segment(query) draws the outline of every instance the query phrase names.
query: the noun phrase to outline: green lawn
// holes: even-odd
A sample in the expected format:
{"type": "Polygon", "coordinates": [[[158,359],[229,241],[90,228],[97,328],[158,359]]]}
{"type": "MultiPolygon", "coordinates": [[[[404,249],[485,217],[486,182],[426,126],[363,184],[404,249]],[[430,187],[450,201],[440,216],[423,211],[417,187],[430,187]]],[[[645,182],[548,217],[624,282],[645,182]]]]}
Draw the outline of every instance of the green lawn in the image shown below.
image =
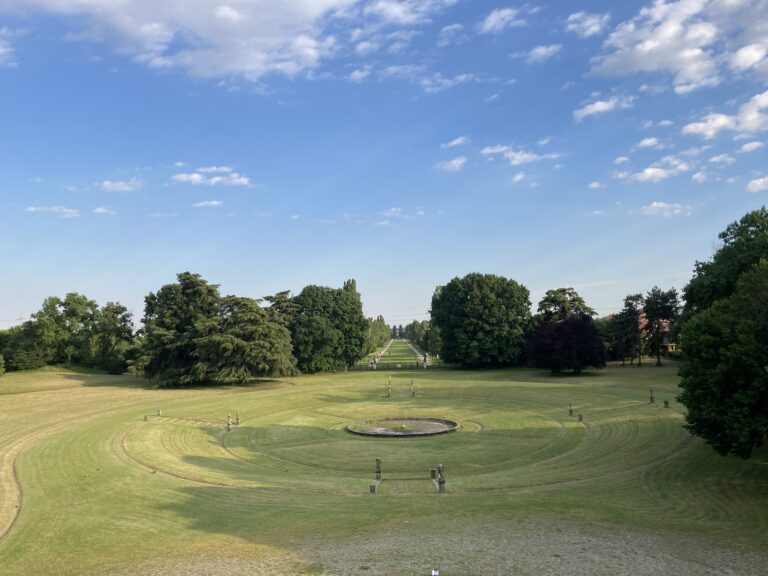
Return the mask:
{"type": "MultiPolygon", "coordinates": [[[[150,389],[140,379],[47,370],[0,377],[0,536],[0,575],[165,574],[428,574],[431,567],[441,565],[442,574],[589,574],[761,572],[768,561],[768,456],[762,450],[751,461],[723,458],[683,430],[681,408],[676,402],[676,365],[660,368],[615,366],[579,377],[555,377],[533,370],[354,372],[283,379],[255,386],[166,391],[150,389]],[[461,423],[460,431],[427,438],[364,438],[345,433],[345,425],[374,418],[399,416],[446,417],[461,423]],[[438,494],[428,472],[442,462],[446,468],[447,494],[438,494]],[[376,458],[382,459],[383,476],[377,496],[368,494],[376,458]],[[227,415],[240,412],[241,424],[226,431],[227,415]],[[584,421],[568,416],[569,401],[584,421]],[[650,388],[656,391],[657,405],[647,404],[650,388]],[[384,395],[391,376],[392,396],[384,395]],[[418,393],[411,397],[411,379],[418,393]]],[[[415,358],[405,342],[394,340],[389,353],[394,358],[415,358]]]]}

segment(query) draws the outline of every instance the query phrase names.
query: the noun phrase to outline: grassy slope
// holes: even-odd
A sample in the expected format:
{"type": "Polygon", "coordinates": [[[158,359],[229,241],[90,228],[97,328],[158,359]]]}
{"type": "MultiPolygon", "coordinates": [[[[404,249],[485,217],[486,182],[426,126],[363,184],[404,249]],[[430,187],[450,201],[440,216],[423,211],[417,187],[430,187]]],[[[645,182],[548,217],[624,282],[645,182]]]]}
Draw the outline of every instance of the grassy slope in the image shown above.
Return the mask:
{"type": "MultiPolygon", "coordinates": [[[[0,574],[59,574],[126,573],[142,561],[175,555],[205,558],[226,554],[246,558],[276,557],[305,568],[313,558],[301,552],[308,543],[325,547],[384,526],[394,535],[420,523],[471,530],[476,522],[556,518],[558,522],[610,522],[629,528],[671,531],[682,538],[694,537],[703,551],[715,539],[725,546],[765,548],[768,534],[768,469],[765,451],[749,462],[722,458],[684,432],[679,408],[675,403],[676,367],[612,368],[578,378],[554,377],[531,370],[366,372],[302,377],[256,387],[169,391],[147,389],[138,379],[49,371],[7,375],[0,380],[0,534],[15,514],[17,501],[12,462],[23,490],[20,515],[0,544],[0,574]],[[370,439],[350,436],[342,430],[347,423],[379,416],[445,416],[462,422],[461,432],[425,439],[370,439]],[[425,475],[440,462],[446,465],[449,495],[437,495],[425,475]],[[384,462],[381,496],[367,496],[376,456],[384,462]],[[226,415],[239,410],[243,422],[230,433],[225,430],[226,415]],[[655,388],[658,402],[672,400],[673,409],[647,405],[648,389],[655,388]],[[568,401],[586,418],[583,424],[567,416],[568,401]],[[383,396],[389,374],[394,385],[391,399],[383,396]],[[417,398],[410,397],[410,379],[417,381],[417,398]],[[160,407],[164,417],[142,421],[160,407]]],[[[391,574],[409,573],[405,560],[393,559],[391,574]]]]}

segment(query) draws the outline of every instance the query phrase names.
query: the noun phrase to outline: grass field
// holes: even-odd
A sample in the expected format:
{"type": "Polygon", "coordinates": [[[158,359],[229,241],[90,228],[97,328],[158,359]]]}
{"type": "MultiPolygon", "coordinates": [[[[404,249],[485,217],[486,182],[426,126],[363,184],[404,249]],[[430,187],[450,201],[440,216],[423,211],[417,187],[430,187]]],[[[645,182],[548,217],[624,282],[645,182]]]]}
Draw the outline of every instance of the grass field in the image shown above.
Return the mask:
{"type": "Polygon", "coordinates": [[[254,386],[182,390],[153,390],[140,379],[49,370],[0,377],[0,575],[333,574],[419,575],[439,565],[442,575],[579,574],[765,574],[768,563],[768,456],[764,449],[749,461],[721,457],[683,430],[681,408],[676,403],[676,365],[663,367],[612,367],[579,377],[556,377],[534,370],[355,372],[283,379],[254,386]],[[461,423],[460,431],[427,438],[364,438],[345,433],[344,426],[377,417],[446,417],[461,423]],[[448,493],[438,495],[428,469],[445,464],[448,493]],[[376,457],[382,460],[383,475],[379,495],[369,495],[376,457]],[[241,423],[226,431],[227,415],[239,412],[241,423]],[[584,421],[568,416],[569,401],[584,421]],[[647,403],[650,388],[655,389],[657,405],[647,403]],[[417,395],[411,397],[410,380],[415,380],[417,395]],[[384,396],[391,375],[392,396],[384,396]]]}

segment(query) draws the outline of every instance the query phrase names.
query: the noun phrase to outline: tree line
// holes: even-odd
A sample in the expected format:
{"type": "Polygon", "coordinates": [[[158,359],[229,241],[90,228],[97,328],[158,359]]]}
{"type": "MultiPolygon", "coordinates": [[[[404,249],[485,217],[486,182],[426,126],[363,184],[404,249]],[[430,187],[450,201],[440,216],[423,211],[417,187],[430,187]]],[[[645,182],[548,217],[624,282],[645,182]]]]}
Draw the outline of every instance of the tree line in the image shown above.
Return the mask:
{"type": "Polygon", "coordinates": [[[0,331],[0,371],[33,369],[48,365],[91,367],[119,375],[129,368],[164,387],[247,382],[253,379],[327,370],[351,365],[388,341],[391,332],[383,317],[371,319],[364,317],[361,299],[354,280],[349,280],[339,289],[313,285],[307,286],[297,295],[281,292],[262,300],[232,295],[222,296],[217,285],[209,283],[199,275],[185,272],[177,275],[177,280],[146,296],[141,329],[134,330],[132,314],[119,303],[108,303],[100,308],[95,301],[76,293],[67,294],[64,299],[49,297],[31,318],[18,327],[0,331]]]}

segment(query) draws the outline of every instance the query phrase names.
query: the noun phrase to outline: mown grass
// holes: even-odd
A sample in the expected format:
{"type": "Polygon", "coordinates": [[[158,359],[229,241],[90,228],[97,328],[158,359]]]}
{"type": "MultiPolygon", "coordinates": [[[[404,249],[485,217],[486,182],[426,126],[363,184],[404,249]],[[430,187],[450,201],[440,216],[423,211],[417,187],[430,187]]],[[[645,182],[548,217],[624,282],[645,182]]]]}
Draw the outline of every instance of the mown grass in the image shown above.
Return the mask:
{"type": "MultiPolygon", "coordinates": [[[[352,372],[285,379],[264,387],[154,390],[139,379],[48,370],[0,377],[0,534],[11,528],[0,541],[0,574],[126,574],[138,564],[172,554],[186,557],[284,555],[293,559],[306,542],[331,543],[385,526],[391,530],[429,521],[430,525],[472,526],[479,520],[533,518],[604,522],[635,528],[667,530],[728,546],[764,548],[768,534],[768,468],[765,450],[749,461],[721,457],[684,431],[681,407],[676,403],[676,366],[614,367],[576,377],[554,377],[535,370],[352,372]],[[345,433],[345,425],[373,418],[398,416],[445,417],[462,423],[459,432],[427,438],[363,438],[345,433]],[[445,464],[449,492],[440,496],[429,478],[429,469],[445,464]],[[382,460],[384,473],[378,496],[368,495],[376,457],[382,460]],[[226,431],[227,415],[240,412],[241,424],[226,431]],[[569,401],[584,420],[568,416],[569,401]],[[657,405],[647,404],[650,388],[655,390],[657,405]],[[415,381],[417,396],[412,398],[410,380],[415,381]],[[392,395],[385,394],[391,376],[392,395]]],[[[312,561],[298,559],[297,570],[320,570],[312,561]]],[[[391,353],[406,355],[396,340],[391,353]]]]}

